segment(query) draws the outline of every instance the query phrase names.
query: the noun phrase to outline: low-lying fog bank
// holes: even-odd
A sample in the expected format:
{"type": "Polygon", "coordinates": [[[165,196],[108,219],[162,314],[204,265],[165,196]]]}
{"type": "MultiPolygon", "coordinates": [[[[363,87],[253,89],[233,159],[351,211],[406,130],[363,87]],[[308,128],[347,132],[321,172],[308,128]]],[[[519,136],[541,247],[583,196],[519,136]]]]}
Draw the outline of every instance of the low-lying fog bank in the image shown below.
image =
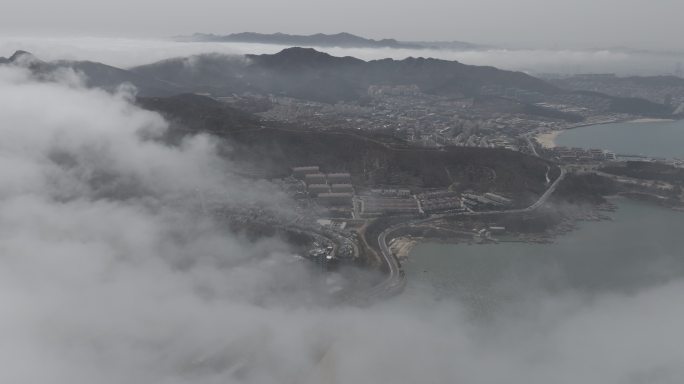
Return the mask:
{"type": "MultiPolygon", "coordinates": [[[[629,295],[604,295],[588,298],[571,291],[550,295],[538,289],[522,302],[511,303],[487,323],[473,321],[459,302],[435,299],[424,293],[398,298],[370,308],[337,307],[329,308],[310,305],[312,271],[292,260],[289,248],[276,238],[253,242],[225,231],[198,207],[198,196],[208,196],[218,202],[255,204],[285,211],[288,203],[267,183],[253,183],[240,178],[216,154],[214,141],[205,135],[192,138],[175,148],[156,141],[168,125],[159,115],[135,107],[125,89],[116,94],[84,89],[76,73],[58,73],[51,82],[36,82],[24,68],[0,67],[0,287],[0,339],[0,383],[298,383],[302,382],[383,383],[457,382],[462,383],[680,383],[684,377],[684,348],[680,329],[684,319],[684,279],[677,280],[629,295]]],[[[110,54],[110,59],[118,53],[84,46],[81,56],[110,54]]],[[[144,48],[144,44],[119,56],[122,63],[144,48]]],[[[36,54],[48,58],[46,46],[36,54]]]]}
{"type": "MultiPolygon", "coordinates": [[[[494,66],[503,69],[523,71],[533,74],[546,74],[551,73],[565,75],[584,73],[615,73],[619,75],[665,75],[674,73],[678,63],[684,62],[684,52],[677,53],[634,51],[607,49],[599,50],[561,49],[513,49],[497,48],[465,51],[425,49],[418,50],[383,48],[336,48],[314,47],[319,50],[338,56],[351,56],[366,60],[389,58],[402,59],[409,57],[430,57],[458,61],[472,65],[494,66]]],[[[28,37],[0,37],[0,51],[9,54],[17,50],[29,51],[45,60],[67,59],[96,61],[120,67],[129,67],[147,64],[169,58],[208,53],[241,54],[271,54],[281,51],[286,46],[259,44],[196,42],[175,42],[171,40],[152,39],[63,37],[48,38],[28,37]]]]}

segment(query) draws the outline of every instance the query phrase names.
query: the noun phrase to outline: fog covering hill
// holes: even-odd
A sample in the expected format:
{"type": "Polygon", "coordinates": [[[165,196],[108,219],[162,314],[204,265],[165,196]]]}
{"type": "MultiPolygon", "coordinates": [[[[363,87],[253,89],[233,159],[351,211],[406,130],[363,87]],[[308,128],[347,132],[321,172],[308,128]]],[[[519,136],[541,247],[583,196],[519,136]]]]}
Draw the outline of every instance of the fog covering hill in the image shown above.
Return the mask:
{"type": "Polygon", "coordinates": [[[641,98],[654,102],[672,104],[676,106],[684,103],[684,78],[673,76],[634,76],[622,77],[611,74],[593,74],[591,75],[581,75],[559,78],[552,78],[547,81],[561,88],[569,90],[601,92],[600,93],[616,96],[625,96],[641,98]]]}
{"type": "Polygon", "coordinates": [[[376,40],[362,37],[345,32],[334,34],[326,34],[320,33],[309,35],[296,35],[280,33],[267,34],[250,32],[244,32],[222,35],[196,33],[190,36],[178,37],[177,40],[185,41],[247,43],[268,44],[295,46],[335,47],[348,48],[383,48],[406,49],[441,49],[464,50],[475,50],[485,48],[480,45],[457,41],[437,42],[406,42],[393,39],[386,39],[376,40]]]}
{"type": "Polygon", "coordinates": [[[64,60],[48,62],[43,61],[26,51],[17,51],[9,58],[0,58],[0,64],[12,64],[23,65],[31,69],[34,74],[39,77],[49,76],[58,71],[67,69],[72,70],[82,75],[86,86],[93,88],[97,87],[109,91],[114,91],[124,84],[130,84],[136,87],[138,94],[142,96],[168,96],[184,92],[183,88],[169,82],[105,64],[91,61],[72,61],[64,60]]]}
{"type": "Polygon", "coordinates": [[[126,83],[134,85],[139,95],[144,97],[165,96],[195,92],[206,92],[216,95],[228,95],[247,91],[288,96],[316,101],[329,102],[356,100],[365,97],[369,84],[417,84],[424,92],[460,96],[478,95],[484,87],[523,89],[532,92],[556,92],[556,88],[543,81],[521,73],[499,70],[492,67],[480,67],[436,59],[411,58],[400,61],[389,59],[368,62],[350,57],[335,57],[312,49],[290,48],[273,55],[231,56],[212,54],[173,59],[130,69],[123,69],[100,63],[88,61],[66,61],[44,62],[27,52],[18,51],[8,59],[2,58],[0,64],[26,64],[37,76],[44,76],[63,69],[71,69],[83,75],[86,85],[112,91],[126,83]]]}
{"type": "Polygon", "coordinates": [[[136,87],[140,95],[148,96],[159,95],[172,95],[184,92],[183,88],[170,82],[138,74],[134,72],[100,63],[88,61],[58,61],[52,65],[71,68],[82,73],[86,74],[86,85],[90,87],[98,87],[108,90],[112,90],[124,83],[130,83],[136,87]]]}
{"type": "Polygon", "coordinates": [[[505,71],[490,67],[466,65],[455,61],[419,58],[409,58],[402,60],[389,59],[366,61],[350,57],[337,57],[309,48],[289,48],[272,55],[246,55],[247,60],[240,60],[235,57],[216,55],[205,55],[167,60],[130,69],[136,73],[161,79],[188,87],[194,87],[193,91],[218,93],[252,91],[326,102],[356,100],[365,96],[369,85],[377,84],[396,85],[417,84],[424,93],[460,96],[472,96],[481,94],[486,90],[490,93],[506,89],[513,89],[542,94],[551,94],[559,91],[556,87],[541,80],[520,72],[505,71]]]}
{"type": "Polygon", "coordinates": [[[579,82],[591,82],[598,85],[605,84],[619,84],[624,86],[641,87],[684,87],[684,78],[672,75],[664,76],[629,76],[623,77],[610,74],[592,74],[588,75],[578,75],[561,78],[551,79],[548,81],[563,87],[570,87],[579,82]]]}
{"type": "Polygon", "coordinates": [[[21,50],[17,50],[8,58],[0,57],[0,64],[9,64],[18,63],[16,64],[25,63],[29,63],[35,64],[44,63],[34,56],[29,52],[21,50]]]}
{"type": "Polygon", "coordinates": [[[612,96],[596,92],[565,90],[545,81],[520,72],[501,70],[493,67],[468,65],[453,61],[425,58],[389,59],[366,61],[351,57],[337,57],[309,48],[287,48],[276,54],[233,56],[214,54],[172,59],[134,68],[130,71],[181,86],[191,92],[204,92],[219,96],[247,92],[285,96],[328,103],[344,101],[360,101],[367,97],[368,87],[372,85],[417,85],[423,93],[455,97],[500,96],[517,99],[525,104],[520,109],[525,113],[574,121],[578,116],[560,116],[558,112],[542,110],[532,104],[538,102],[551,101],[571,95],[589,108],[600,108],[600,113],[629,113],[652,117],[670,117],[673,111],[672,107],[640,98],[612,96]]]}
{"type": "Polygon", "coordinates": [[[574,121],[578,116],[566,116],[553,111],[542,110],[532,104],[539,102],[563,102],[570,95],[583,106],[604,113],[628,113],[652,117],[672,117],[673,106],[634,97],[611,96],[599,92],[562,89],[550,83],[523,73],[501,70],[493,67],[468,65],[453,61],[425,58],[389,59],[366,61],[351,57],[337,57],[309,48],[289,48],[275,54],[253,55],[231,55],[211,54],[171,59],[129,69],[123,69],[101,63],[88,61],[63,61],[45,62],[27,52],[18,51],[9,58],[0,58],[0,64],[27,66],[39,78],[49,78],[59,71],[70,70],[82,75],[86,86],[115,91],[124,84],[132,84],[140,97],[162,97],[190,93],[208,93],[214,96],[225,96],[247,92],[283,96],[328,103],[344,101],[363,101],[368,95],[368,87],[372,85],[417,85],[423,93],[453,97],[501,97],[517,101],[519,110],[524,113],[574,121]]]}
{"type": "Polygon", "coordinates": [[[612,96],[597,92],[585,91],[577,91],[576,94],[608,101],[609,105],[608,112],[619,113],[624,113],[652,117],[672,117],[675,113],[673,106],[666,105],[635,97],[622,97],[612,96]]]}

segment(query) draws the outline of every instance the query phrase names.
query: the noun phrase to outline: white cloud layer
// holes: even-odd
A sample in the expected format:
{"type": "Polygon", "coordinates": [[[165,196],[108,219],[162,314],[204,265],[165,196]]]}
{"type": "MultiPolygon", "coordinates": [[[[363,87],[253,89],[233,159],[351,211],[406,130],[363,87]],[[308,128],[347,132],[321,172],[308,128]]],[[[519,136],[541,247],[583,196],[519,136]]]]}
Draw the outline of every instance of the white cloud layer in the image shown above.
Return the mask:
{"type": "MultiPolygon", "coordinates": [[[[352,56],[367,60],[388,58],[401,59],[408,57],[430,57],[460,61],[466,64],[495,66],[504,69],[523,71],[535,74],[544,73],[572,74],[577,73],[615,73],[621,75],[658,75],[674,73],[678,63],[684,63],[684,53],[663,53],[631,52],[616,50],[528,49],[496,49],[467,51],[349,48],[316,48],[337,56],[352,56]]],[[[183,43],[165,40],[114,38],[72,38],[0,37],[0,54],[9,55],[16,50],[28,50],[44,60],[68,59],[97,61],[120,67],[128,67],[146,64],[165,59],[206,53],[247,54],[276,53],[286,47],[278,45],[228,43],[183,43]]]]}
{"type": "Polygon", "coordinates": [[[189,139],[179,147],[169,147],[148,138],[162,134],[167,124],[159,115],[131,106],[127,95],[83,89],[73,82],[37,83],[23,69],[0,67],[0,312],[0,383],[191,383],[195,384],[234,383],[528,383],[679,384],[684,378],[684,341],[682,337],[684,281],[675,281],[630,295],[601,295],[587,299],[568,292],[550,297],[538,292],[497,312],[493,319],[474,321],[460,303],[434,301],[423,291],[369,309],[327,308],[304,304],[312,277],[301,263],[291,263],[288,247],[274,238],[253,243],[227,232],[197,209],[197,191],[219,200],[281,205],[266,183],[256,185],[231,174],[231,167],[216,156],[212,139],[202,136],[189,139]]]}

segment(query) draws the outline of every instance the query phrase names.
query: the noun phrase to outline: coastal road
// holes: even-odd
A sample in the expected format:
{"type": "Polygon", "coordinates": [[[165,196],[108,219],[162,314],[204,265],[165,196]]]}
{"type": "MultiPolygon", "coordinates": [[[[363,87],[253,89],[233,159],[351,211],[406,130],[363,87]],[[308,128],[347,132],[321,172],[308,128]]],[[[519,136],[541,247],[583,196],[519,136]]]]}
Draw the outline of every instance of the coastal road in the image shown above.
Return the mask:
{"type": "Polygon", "coordinates": [[[543,194],[531,205],[525,208],[507,210],[472,212],[464,212],[460,213],[435,215],[428,218],[406,222],[389,227],[380,234],[377,239],[382,258],[388,270],[388,274],[384,280],[370,290],[364,293],[367,300],[374,300],[389,297],[399,293],[405,287],[406,279],[400,263],[396,256],[391,252],[387,243],[387,236],[403,227],[426,223],[435,220],[446,218],[473,216],[479,216],[499,214],[511,214],[532,212],[545,204],[549,198],[556,190],[561,181],[565,178],[567,172],[565,168],[560,166],[561,173],[543,194]]]}

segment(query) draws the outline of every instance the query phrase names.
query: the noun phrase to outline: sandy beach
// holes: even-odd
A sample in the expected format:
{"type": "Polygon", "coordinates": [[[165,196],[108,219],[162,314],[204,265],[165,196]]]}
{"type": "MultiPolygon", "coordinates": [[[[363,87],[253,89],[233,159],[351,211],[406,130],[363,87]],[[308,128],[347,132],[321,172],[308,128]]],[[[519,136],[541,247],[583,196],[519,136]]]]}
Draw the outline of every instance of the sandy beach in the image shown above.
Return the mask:
{"type": "Polygon", "coordinates": [[[547,148],[552,148],[556,146],[555,139],[564,131],[552,131],[550,132],[542,133],[538,135],[535,137],[536,139],[542,147],[547,148]]]}
{"type": "Polygon", "coordinates": [[[648,123],[667,122],[672,122],[677,120],[670,119],[650,118],[640,118],[642,119],[637,119],[629,121],[629,123],[648,123]]]}
{"type": "Polygon", "coordinates": [[[389,246],[390,251],[400,260],[408,258],[411,251],[418,243],[418,239],[414,238],[406,237],[398,237],[390,241],[389,246]]]}
{"type": "MultiPolygon", "coordinates": [[[[563,133],[563,130],[555,130],[552,131],[541,133],[535,136],[535,138],[543,148],[552,148],[556,147],[556,140],[561,133],[563,133]]],[[[621,122],[628,123],[649,123],[672,122],[677,121],[672,119],[654,118],[642,118],[621,122]]],[[[607,124],[619,123],[619,121],[614,121],[610,122],[600,122],[572,127],[570,128],[577,128],[591,126],[595,126],[607,124]]]]}

